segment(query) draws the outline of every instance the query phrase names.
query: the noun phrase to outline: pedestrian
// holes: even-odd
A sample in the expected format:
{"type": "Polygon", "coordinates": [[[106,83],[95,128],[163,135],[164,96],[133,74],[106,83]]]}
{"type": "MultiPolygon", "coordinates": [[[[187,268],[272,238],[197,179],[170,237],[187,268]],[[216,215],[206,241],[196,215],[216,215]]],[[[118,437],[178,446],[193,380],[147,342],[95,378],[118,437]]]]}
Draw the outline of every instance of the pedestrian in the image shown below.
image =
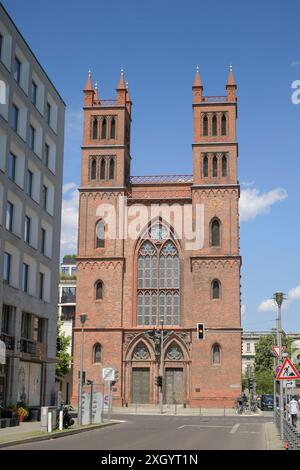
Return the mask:
{"type": "Polygon", "coordinates": [[[295,396],[294,396],[290,402],[289,405],[289,411],[291,416],[292,424],[295,427],[297,427],[297,417],[299,410],[299,406],[295,396]]]}

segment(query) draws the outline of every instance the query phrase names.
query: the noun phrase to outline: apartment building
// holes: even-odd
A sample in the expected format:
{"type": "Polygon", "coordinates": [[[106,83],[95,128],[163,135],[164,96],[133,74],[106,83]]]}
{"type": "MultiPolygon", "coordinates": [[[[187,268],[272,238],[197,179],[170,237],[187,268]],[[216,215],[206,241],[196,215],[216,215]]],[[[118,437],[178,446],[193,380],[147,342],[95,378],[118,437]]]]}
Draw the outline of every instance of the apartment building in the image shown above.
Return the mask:
{"type": "MultiPolygon", "coordinates": [[[[75,256],[66,255],[63,259],[60,270],[59,292],[58,309],[58,317],[61,321],[61,330],[64,335],[71,338],[70,344],[67,352],[71,355],[73,354],[73,328],[75,319],[76,301],[76,260],[75,256]]],[[[68,403],[71,397],[72,375],[72,369],[65,377],[63,377],[57,381],[57,390],[61,392],[61,398],[68,403]]]]}
{"type": "Polygon", "coordinates": [[[56,318],[57,312],[61,210],[65,103],[4,7],[0,4],[0,229],[0,309],[1,345],[5,352],[5,359],[0,366],[0,403],[11,403],[24,400],[30,407],[54,403],[55,397],[56,318]]]}

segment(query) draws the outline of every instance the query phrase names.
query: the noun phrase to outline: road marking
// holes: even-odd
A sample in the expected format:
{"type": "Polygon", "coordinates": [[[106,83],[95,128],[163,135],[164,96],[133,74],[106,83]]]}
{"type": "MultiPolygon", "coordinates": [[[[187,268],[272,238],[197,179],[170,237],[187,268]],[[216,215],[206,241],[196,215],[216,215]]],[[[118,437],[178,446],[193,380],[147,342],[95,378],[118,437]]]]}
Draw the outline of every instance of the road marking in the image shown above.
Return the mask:
{"type": "Polygon", "coordinates": [[[235,424],[230,431],[230,434],[235,434],[237,431],[240,425],[239,423],[237,424],[235,424]]]}
{"type": "Polygon", "coordinates": [[[207,428],[231,428],[231,426],[219,425],[183,425],[179,427],[176,429],[181,429],[186,427],[190,427],[207,428]]]}

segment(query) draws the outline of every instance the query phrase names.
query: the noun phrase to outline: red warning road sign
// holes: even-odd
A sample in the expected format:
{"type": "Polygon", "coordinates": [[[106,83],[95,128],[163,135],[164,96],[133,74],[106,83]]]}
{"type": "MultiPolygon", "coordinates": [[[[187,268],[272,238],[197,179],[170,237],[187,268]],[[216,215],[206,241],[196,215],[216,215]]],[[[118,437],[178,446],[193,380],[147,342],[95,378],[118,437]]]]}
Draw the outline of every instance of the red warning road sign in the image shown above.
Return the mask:
{"type": "Polygon", "coordinates": [[[286,358],[281,367],[280,370],[277,375],[276,380],[298,379],[300,379],[300,375],[299,373],[292,362],[291,362],[289,358],[286,358]]]}
{"type": "MultiPolygon", "coordinates": [[[[278,358],[280,357],[279,352],[279,346],[272,346],[272,349],[274,353],[278,358]]],[[[282,352],[284,352],[286,348],[286,346],[282,346],[281,348],[282,352]]]]}

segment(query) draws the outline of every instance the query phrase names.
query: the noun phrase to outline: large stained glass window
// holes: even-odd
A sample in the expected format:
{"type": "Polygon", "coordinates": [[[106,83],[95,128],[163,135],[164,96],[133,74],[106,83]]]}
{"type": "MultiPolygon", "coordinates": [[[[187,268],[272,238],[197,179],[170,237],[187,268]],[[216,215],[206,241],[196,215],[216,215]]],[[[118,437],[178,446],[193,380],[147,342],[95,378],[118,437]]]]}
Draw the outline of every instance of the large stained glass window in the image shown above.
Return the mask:
{"type": "Polygon", "coordinates": [[[178,251],[172,240],[166,238],[167,229],[158,224],[150,229],[149,234],[149,239],[142,244],[138,252],[137,265],[137,325],[158,325],[162,320],[166,326],[179,324],[180,318],[180,272],[178,251]]]}

